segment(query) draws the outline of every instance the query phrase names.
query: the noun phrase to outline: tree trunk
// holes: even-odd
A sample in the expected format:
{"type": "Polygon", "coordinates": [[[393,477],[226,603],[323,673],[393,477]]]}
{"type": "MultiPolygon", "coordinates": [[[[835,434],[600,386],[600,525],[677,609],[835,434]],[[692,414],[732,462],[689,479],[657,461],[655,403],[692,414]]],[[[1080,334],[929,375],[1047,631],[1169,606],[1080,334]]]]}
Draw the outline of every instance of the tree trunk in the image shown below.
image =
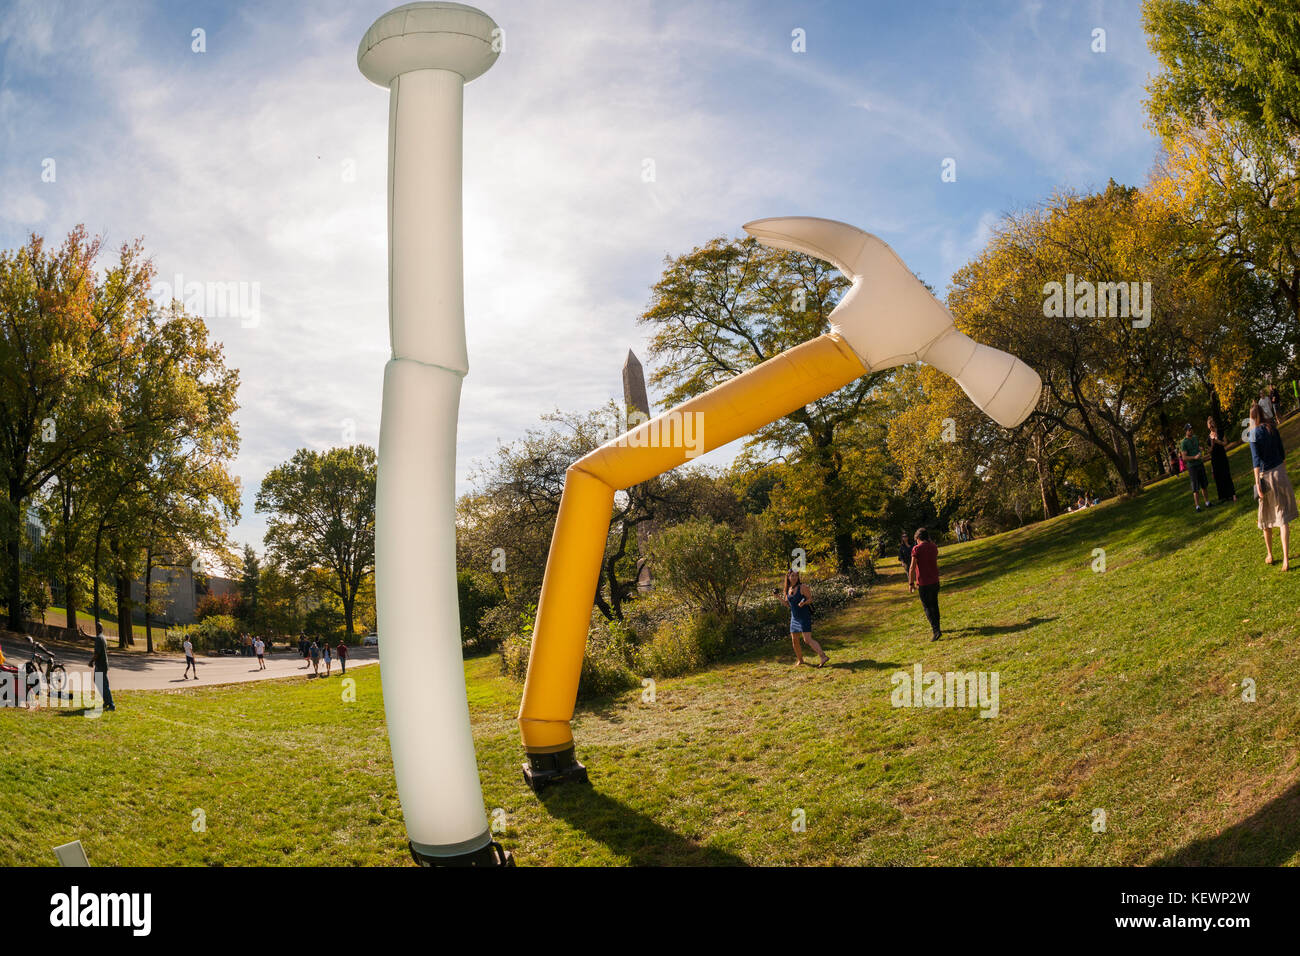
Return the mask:
{"type": "Polygon", "coordinates": [[[71,526],[72,514],[72,489],[66,482],[60,480],[61,501],[64,536],[63,546],[64,584],[64,593],[66,617],[66,627],[71,637],[77,633],[77,596],[74,581],[75,576],[74,545],[71,526]]]}
{"type": "Polygon", "coordinates": [[[154,649],[153,645],[151,622],[151,577],[153,565],[153,549],[151,544],[146,550],[146,563],[144,581],[144,609],[146,636],[146,651],[152,655],[154,649]]]}
{"type": "Polygon", "coordinates": [[[344,601],[345,627],[347,640],[348,644],[352,643],[354,632],[354,621],[355,593],[344,601]]]}
{"type": "Polygon", "coordinates": [[[1035,462],[1044,515],[1044,519],[1056,516],[1060,511],[1059,497],[1050,468],[1042,460],[1043,451],[1038,449],[1039,458],[1035,462]]]}
{"type": "Polygon", "coordinates": [[[103,529],[102,522],[97,526],[94,553],[94,562],[92,572],[92,591],[93,613],[96,634],[98,633],[101,617],[100,584],[100,575],[103,529]]]}
{"type": "Polygon", "coordinates": [[[838,573],[851,576],[855,574],[855,562],[856,552],[854,534],[851,523],[844,513],[844,497],[841,491],[839,479],[841,468],[832,449],[833,433],[832,429],[821,429],[814,433],[814,452],[822,478],[831,525],[838,573]]]}
{"type": "Polygon", "coordinates": [[[1121,470],[1121,477],[1124,487],[1124,492],[1126,496],[1138,495],[1141,491],[1140,466],[1134,433],[1124,433],[1128,460],[1128,468],[1121,470]]]}
{"type": "Polygon", "coordinates": [[[129,579],[124,572],[125,563],[122,555],[119,541],[115,539],[110,542],[110,548],[115,558],[116,566],[114,572],[115,593],[116,597],[119,647],[124,649],[129,646],[133,646],[133,629],[131,617],[131,602],[129,588],[129,579]]]}
{"type": "Polygon", "coordinates": [[[9,481],[9,500],[12,510],[12,520],[5,521],[8,538],[6,545],[9,563],[6,585],[6,595],[8,606],[8,626],[11,631],[23,632],[23,618],[21,600],[21,540],[23,525],[23,502],[21,496],[21,490],[14,481],[9,481]]]}
{"type": "Polygon", "coordinates": [[[1210,417],[1213,421],[1220,439],[1226,443],[1227,439],[1224,428],[1223,411],[1218,390],[1210,383],[1206,383],[1210,413],[1210,417]]]}

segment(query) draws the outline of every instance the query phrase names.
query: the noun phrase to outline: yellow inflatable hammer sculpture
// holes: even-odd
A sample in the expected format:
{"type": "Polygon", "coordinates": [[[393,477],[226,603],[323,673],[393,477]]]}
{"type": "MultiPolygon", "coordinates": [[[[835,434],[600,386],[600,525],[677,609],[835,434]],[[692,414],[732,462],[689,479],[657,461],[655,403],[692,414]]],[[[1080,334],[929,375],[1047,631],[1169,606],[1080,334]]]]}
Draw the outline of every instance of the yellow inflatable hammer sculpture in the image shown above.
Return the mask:
{"type": "Polygon", "coordinates": [[[586,768],[576,760],[571,727],[586,639],[616,493],[676,467],[701,448],[670,437],[689,416],[703,426],[703,451],[720,447],[835,391],[862,375],[922,360],[954,378],[978,407],[1005,428],[1019,425],[1036,406],[1041,388],[1040,376],[1014,356],[976,342],[960,332],[947,312],[884,241],[851,225],[825,219],[794,217],[757,220],[743,228],[765,245],[805,253],[832,263],[852,284],[830,316],[831,331],[775,357],[611,441],[573,464],[567,473],[539,602],[519,721],[525,752],[524,779],[535,792],[552,782],[586,778],[586,768]]]}

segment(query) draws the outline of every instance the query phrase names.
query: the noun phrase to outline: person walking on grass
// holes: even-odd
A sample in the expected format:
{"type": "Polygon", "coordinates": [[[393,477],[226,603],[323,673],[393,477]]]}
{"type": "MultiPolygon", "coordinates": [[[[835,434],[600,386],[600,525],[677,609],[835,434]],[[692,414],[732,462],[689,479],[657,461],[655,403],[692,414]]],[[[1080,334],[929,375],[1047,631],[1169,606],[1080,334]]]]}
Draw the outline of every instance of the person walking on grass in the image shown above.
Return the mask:
{"type": "Polygon", "coordinates": [[[909,590],[918,591],[923,610],[932,630],[932,641],[938,641],[941,636],[940,613],[938,601],[939,585],[939,574],[937,560],[937,547],[930,539],[928,530],[923,527],[918,529],[915,536],[917,543],[913,549],[909,579],[909,590]]]}
{"type": "Polygon", "coordinates": [[[1179,446],[1179,454],[1185,464],[1190,479],[1194,508],[1197,513],[1202,510],[1198,500],[1198,493],[1204,501],[1205,509],[1210,507],[1207,488],[1208,482],[1199,444],[1195,437],[1192,425],[1188,422],[1185,427],[1185,435],[1179,446]]]}
{"type": "Polygon", "coordinates": [[[1211,470],[1216,487],[1219,503],[1235,502],[1237,498],[1231,472],[1231,468],[1226,449],[1226,445],[1220,437],[1217,425],[1212,417],[1207,419],[1209,438],[1211,470]]]}
{"type": "Polygon", "coordinates": [[[197,667],[194,655],[194,648],[189,636],[186,635],[183,642],[183,647],[186,663],[183,679],[189,680],[190,669],[193,669],[194,679],[198,679],[197,667]]]}
{"type": "Polygon", "coordinates": [[[315,676],[319,676],[320,651],[320,647],[315,639],[312,639],[309,649],[309,653],[312,670],[315,676]]]}
{"type": "Polygon", "coordinates": [[[259,666],[259,670],[265,670],[266,668],[264,657],[265,651],[265,643],[260,636],[254,639],[253,644],[253,648],[256,655],[259,666]]]}
{"type": "Polygon", "coordinates": [[[819,655],[820,660],[817,666],[822,668],[828,661],[828,657],[818,643],[812,637],[812,598],[810,589],[807,584],[803,583],[799,571],[789,571],[785,576],[781,599],[783,604],[789,607],[791,615],[790,626],[791,638],[796,659],[795,666],[804,664],[800,640],[819,655]]]}
{"type": "Polygon", "coordinates": [[[1300,515],[1293,488],[1286,470],[1284,446],[1274,420],[1265,416],[1261,405],[1257,403],[1250,410],[1251,429],[1247,432],[1254,470],[1256,495],[1259,500],[1257,525],[1263,532],[1266,549],[1265,564],[1273,565],[1272,528],[1280,528],[1283,571],[1289,571],[1289,523],[1300,515]]]}
{"type": "Polygon", "coordinates": [[[93,668],[93,674],[96,691],[103,697],[103,710],[108,711],[115,711],[115,706],[109,685],[107,651],[107,645],[104,637],[102,624],[97,623],[92,657],[90,662],[93,668]]]}
{"type": "Polygon", "coordinates": [[[1267,389],[1261,389],[1258,400],[1258,404],[1261,409],[1265,419],[1271,421],[1275,421],[1276,417],[1276,410],[1274,405],[1270,398],[1267,389]]]}
{"type": "Polygon", "coordinates": [[[336,648],[337,656],[340,662],[341,670],[341,675],[346,675],[346,670],[348,655],[348,649],[344,640],[341,638],[336,648]]]}
{"type": "Polygon", "coordinates": [[[905,576],[909,575],[913,545],[907,532],[903,532],[899,549],[898,556],[901,565],[904,572],[905,576]]]}

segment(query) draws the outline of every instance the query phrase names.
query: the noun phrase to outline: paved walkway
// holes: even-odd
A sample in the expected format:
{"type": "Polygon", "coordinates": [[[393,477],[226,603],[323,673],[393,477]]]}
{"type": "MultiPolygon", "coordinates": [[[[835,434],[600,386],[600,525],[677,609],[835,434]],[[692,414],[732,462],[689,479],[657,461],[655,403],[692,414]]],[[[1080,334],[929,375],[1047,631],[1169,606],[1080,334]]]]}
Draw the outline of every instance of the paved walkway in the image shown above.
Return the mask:
{"type": "MultiPolygon", "coordinates": [[[[312,673],[310,665],[297,656],[296,650],[278,650],[266,658],[266,670],[259,670],[257,659],[234,656],[201,656],[196,657],[199,679],[183,679],[185,664],[183,656],[170,654],[116,653],[109,645],[110,685],[113,690],[172,690],[295,676],[306,676],[312,673]]],[[[89,649],[63,643],[43,642],[62,662],[70,675],[80,671],[89,677],[89,649]]],[[[378,662],[377,647],[351,647],[349,651],[348,669],[378,662]]],[[[9,664],[21,666],[30,656],[25,649],[6,643],[5,650],[9,664]]],[[[334,660],[330,676],[337,678],[340,673],[339,662],[334,660]]],[[[324,677],[325,669],[322,661],[319,672],[324,677]]]]}

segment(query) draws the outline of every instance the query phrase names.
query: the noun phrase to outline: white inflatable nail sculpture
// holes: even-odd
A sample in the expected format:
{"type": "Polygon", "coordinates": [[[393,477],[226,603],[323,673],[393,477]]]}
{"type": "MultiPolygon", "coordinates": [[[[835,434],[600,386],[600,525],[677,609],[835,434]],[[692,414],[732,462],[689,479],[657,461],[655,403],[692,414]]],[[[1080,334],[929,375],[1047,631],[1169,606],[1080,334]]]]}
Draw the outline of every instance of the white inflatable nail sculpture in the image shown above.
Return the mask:
{"type": "Polygon", "coordinates": [[[490,16],[457,3],[423,2],[401,6],[381,16],[367,31],[358,50],[358,66],[367,79],[390,90],[388,170],[389,305],[392,357],[385,369],[379,450],[376,516],[376,593],[382,686],[398,791],[413,856],[421,863],[500,864],[510,861],[492,840],[484,810],[468,711],[458,615],[455,538],[455,465],[457,416],[462,379],[468,372],[463,303],[462,234],[462,113],[464,84],[485,72],[497,59],[501,33],[490,16]]]}

